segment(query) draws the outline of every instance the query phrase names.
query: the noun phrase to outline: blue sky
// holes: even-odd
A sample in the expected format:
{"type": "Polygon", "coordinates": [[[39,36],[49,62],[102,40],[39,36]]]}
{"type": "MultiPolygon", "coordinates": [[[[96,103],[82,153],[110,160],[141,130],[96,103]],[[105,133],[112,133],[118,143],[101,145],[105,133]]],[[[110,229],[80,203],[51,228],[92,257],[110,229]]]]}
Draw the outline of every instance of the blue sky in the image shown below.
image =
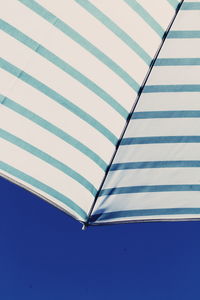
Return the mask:
{"type": "Polygon", "coordinates": [[[200,222],[174,222],[130,224],[90,227],[85,231],[81,231],[81,224],[36,196],[7,181],[2,178],[1,186],[0,233],[0,300],[48,300],[105,299],[126,299],[149,300],[198,299],[200,292],[199,278],[200,260],[200,222]]]}

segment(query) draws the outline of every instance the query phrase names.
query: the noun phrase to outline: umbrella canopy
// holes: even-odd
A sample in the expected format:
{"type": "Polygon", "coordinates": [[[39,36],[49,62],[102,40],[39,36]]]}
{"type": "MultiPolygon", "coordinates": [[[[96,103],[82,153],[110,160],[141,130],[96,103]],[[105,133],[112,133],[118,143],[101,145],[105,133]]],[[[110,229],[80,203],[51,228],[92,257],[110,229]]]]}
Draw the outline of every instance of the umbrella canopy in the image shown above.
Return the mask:
{"type": "Polygon", "coordinates": [[[129,0],[90,1],[84,0],[55,1],[43,0],[7,0],[2,6],[2,21],[1,98],[2,176],[37,194],[42,198],[55,205],[83,223],[92,224],[141,220],[192,218],[198,218],[199,211],[198,198],[200,194],[199,176],[199,128],[200,64],[199,60],[200,46],[200,3],[192,1],[161,0],[152,2],[148,0],[133,1],[129,0]]]}

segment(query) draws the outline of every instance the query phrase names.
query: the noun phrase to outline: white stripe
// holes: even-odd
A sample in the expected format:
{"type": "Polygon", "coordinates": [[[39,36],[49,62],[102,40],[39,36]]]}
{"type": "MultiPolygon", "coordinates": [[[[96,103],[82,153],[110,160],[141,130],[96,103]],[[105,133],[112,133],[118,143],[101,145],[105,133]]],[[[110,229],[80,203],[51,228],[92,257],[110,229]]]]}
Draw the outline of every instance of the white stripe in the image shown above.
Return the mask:
{"type": "Polygon", "coordinates": [[[199,93],[197,92],[193,92],[191,93],[152,93],[142,94],[142,95],[136,109],[136,111],[146,111],[175,110],[198,110],[200,109],[199,104],[199,93]]]}
{"type": "MultiPolygon", "coordinates": [[[[111,171],[107,177],[107,183],[106,188],[112,188],[113,186],[118,187],[138,186],[161,185],[171,185],[194,184],[199,184],[200,172],[200,168],[157,168],[153,169],[143,169],[123,170],[119,170],[114,172],[117,174],[113,174],[111,171]],[[120,182],[121,183],[117,184],[117,178],[120,178],[120,182]]],[[[148,192],[150,198],[152,197],[148,192]]],[[[136,197],[132,195],[133,198],[136,197]]]]}
{"type": "Polygon", "coordinates": [[[161,54],[159,58],[189,58],[187,57],[194,58],[199,57],[200,50],[199,39],[168,39],[165,43],[165,45],[162,49],[162,50],[161,54]],[[180,50],[181,48],[181,52],[180,50]]]}
{"type": "Polygon", "coordinates": [[[1,18],[10,23],[14,25],[17,24],[17,27],[23,29],[25,33],[26,32],[32,32],[34,38],[40,37],[44,37],[47,32],[47,28],[48,27],[44,26],[44,21],[38,16],[35,13],[28,9],[22,4],[19,1],[15,0],[7,0],[3,3],[1,12],[0,13],[1,18]]]}
{"type": "Polygon", "coordinates": [[[195,144],[189,143],[184,145],[180,143],[180,144],[161,144],[139,145],[134,145],[126,146],[126,154],[122,150],[123,148],[119,149],[114,163],[132,162],[149,161],[161,161],[170,160],[168,161],[175,160],[199,160],[200,144],[195,144]]]}
{"type": "MultiPolygon", "coordinates": [[[[131,194],[121,195],[111,195],[105,200],[105,196],[99,197],[97,205],[98,207],[101,202],[101,209],[96,209],[94,214],[98,214],[102,210],[108,212],[115,211],[119,211],[139,209],[154,209],[165,208],[188,207],[200,207],[199,192],[192,192],[192,198],[191,196],[191,192],[184,191],[184,192],[152,193],[150,198],[149,193],[134,194],[134,198],[131,194]]],[[[156,217],[159,218],[159,216],[156,217]]]]}
{"type": "Polygon", "coordinates": [[[190,10],[192,11],[185,11],[183,10],[179,13],[181,14],[181,18],[179,18],[179,22],[177,22],[176,26],[176,30],[200,30],[200,21],[199,23],[200,15],[200,11],[190,10]]]}
{"type": "MultiPolygon", "coordinates": [[[[151,85],[169,85],[188,84],[199,84],[200,72],[200,66],[180,66],[176,67],[172,66],[165,66],[164,68],[162,67],[158,67],[154,68],[154,72],[151,73],[151,85]]],[[[199,55],[200,57],[200,52],[199,55]]]]}
{"type": "Polygon", "coordinates": [[[155,136],[179,136],[196,135],[200,135],[200,118],[164,118],[162,119],[144,119],[132,120],[129,126],[129,129],[126,134],[125,137],[141,137],[146,136],[144,137],[155,136]]]}

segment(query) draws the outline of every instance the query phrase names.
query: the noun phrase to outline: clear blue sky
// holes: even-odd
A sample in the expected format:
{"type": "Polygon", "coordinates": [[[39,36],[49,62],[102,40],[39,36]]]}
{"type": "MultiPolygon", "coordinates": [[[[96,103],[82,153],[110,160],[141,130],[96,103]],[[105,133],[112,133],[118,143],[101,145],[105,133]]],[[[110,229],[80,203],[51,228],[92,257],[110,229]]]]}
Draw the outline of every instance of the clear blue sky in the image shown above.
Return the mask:
{"type": "Polygon", "coordinates": [[[116,299],[159,300],[200,299],[200,222],[174,222],[131,224],[91,227],[85,231],[81,231],[81,224],[49,204],[17,186],[3,179],[1,179],[0,239],[0,300],[71,300],[82,299],[107,300],[116,299]]]}

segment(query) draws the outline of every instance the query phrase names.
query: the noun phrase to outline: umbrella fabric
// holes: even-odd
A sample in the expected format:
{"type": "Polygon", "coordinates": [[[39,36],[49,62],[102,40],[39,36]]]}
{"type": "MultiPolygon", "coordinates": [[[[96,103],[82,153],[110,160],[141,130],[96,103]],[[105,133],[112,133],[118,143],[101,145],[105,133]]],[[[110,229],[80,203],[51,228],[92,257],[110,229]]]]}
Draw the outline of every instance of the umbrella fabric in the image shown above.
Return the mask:
{"type": "Polygon", "coordinates": [[[1,136],[2,140],[1,153],[1,168],[3,176],[31,191],[83,222],[87,220],[88,216],[111,161],[129,115],[154,58],[159,48],[167,30],[175,15],[180,1],[172,0],[157,0],[152,2],[148,0],[133,1],[125,0],[96,1],[78,0],[59,1],[39,0],[8,0],[2,2],[1,38],[1,68],[1,136]]]}
{"type": "Polygon", "coordinates": [[[200,2],[188,1],[183,3],[158,57],[140,98],[129,124],[95,207],[91,221],[95,223],[112,222],[122,222],[144,220],[165,220],[194,219],[200,217],[200,2]]]}

